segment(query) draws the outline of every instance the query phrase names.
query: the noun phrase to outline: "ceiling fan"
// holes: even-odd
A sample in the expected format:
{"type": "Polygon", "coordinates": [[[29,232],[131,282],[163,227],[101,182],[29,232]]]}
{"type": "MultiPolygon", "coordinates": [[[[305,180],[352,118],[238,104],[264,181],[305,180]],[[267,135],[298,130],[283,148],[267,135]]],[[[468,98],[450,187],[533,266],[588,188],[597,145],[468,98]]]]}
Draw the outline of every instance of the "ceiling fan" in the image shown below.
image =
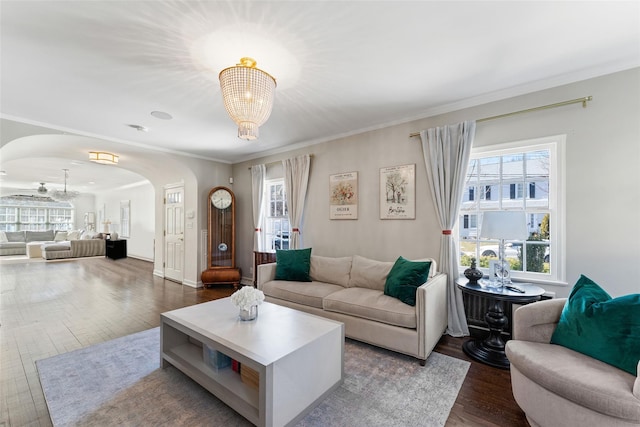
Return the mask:
{"type": "Polygon", "coordinates": [[[41,194],[45,194],[49,191],[48,190],[45,186],[45,183],[41,181],[40,186],[37,190],[38,193],[41,194]]]}

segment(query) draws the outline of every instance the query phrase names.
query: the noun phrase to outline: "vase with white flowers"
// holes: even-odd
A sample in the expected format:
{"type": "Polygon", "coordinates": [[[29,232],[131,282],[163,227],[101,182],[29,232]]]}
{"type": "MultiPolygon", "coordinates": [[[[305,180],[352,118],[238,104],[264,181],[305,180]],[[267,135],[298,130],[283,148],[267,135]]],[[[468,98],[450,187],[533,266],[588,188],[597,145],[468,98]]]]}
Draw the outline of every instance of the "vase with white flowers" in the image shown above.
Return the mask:
{"type": "Polygon", "coordinates": [[[239,308],[240,312],[239,316],[241,320],[248,321],[256,319],[258,312],[258,307],[264,300],[264,293],[260,290],[257,289],[252,286],[245,286],[231,295],[231,302],[239,308]]]}

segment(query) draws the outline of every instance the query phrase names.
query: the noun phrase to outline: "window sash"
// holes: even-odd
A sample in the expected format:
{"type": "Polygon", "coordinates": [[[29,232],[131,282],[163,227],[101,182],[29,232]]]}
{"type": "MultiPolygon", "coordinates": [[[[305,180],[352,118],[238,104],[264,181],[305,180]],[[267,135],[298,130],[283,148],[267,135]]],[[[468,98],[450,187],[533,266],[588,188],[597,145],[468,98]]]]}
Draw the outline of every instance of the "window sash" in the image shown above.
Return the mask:
{"type": "MultiPolygon", "coordinates": [[[[535,241],[527,240],[526,244],[514,242],[522,254],[522,261],[526,264],[528,255],[536,254],[549,259],[549,272],[545,273],[526,271],[512,271],[512,277],[533,282],[564,282],[565,267],[562,262],[565,236],[564,232],[565,226],[564,201],[560,196],[564,189],[564,168],[557,165],[564,164],[564,148],[566,137],[562,135],[473,149],[467,173],[467,179],[459,216],[458,232],[462,253],[469,247],[470,242],[475,244],[474,254],[476,258],[481,255],[480,247],[489,243],[497,245],[497,241],[482,241],[478,239],[479,227],[473,227],[471,219],[477,219],[479,226],[482,212],[490,210],[524,210],[527,214],[529,231],[537,230],[544,215],[549,213],[549,241],[535,241]],[[548,151],[548,160],[542,155],[548,151]],[[513,161],[516,165],[506,163],[513,161]]],[[[467,268],[468,264],[460,266],[461,271],[467,268]]]]}
{"type": "Polygon", "coordinates": [[[283,179],[273,179],[265,182],[265,190],[264,201],[265,205],[263,221],[263,232],[261,236],[263,240],[263,247],[270,251],[278,249],[288,249],[289,245],[290,227],[288,213],[288,209],[283,179]]]}

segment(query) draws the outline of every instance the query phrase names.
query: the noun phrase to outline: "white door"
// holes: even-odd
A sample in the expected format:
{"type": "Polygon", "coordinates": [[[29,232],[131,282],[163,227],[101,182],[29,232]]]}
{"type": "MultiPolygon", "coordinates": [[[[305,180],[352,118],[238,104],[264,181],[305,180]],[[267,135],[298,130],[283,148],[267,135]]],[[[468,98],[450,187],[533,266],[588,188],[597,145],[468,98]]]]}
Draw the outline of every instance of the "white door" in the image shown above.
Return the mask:
{"type": "Polygon", "coordinates": [[[164,277],[168,279],[182,283],[183,277],[184,241],[184,187],[165,188],[165,203],[164,250],[164,277]]]}

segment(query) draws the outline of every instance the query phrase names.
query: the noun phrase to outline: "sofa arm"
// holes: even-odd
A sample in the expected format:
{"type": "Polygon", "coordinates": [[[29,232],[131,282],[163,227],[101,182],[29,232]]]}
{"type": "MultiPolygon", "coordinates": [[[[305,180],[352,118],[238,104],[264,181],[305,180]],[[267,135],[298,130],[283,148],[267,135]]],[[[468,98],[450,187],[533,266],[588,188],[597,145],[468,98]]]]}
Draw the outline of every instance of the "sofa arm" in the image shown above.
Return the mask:
{"type": "Polygon", "coordinates": [[[257,288],[261,290],[263,284],[275,279],[276,267],[276,263],[267,263],[265,264],[258,265],[257,270],[257,288]]]}
{"type": "Polygon", "coordinates": [[[550,343],[552,335],[556,327],[567,298],[559,298],[547,300],[537,302],[520,307],[515,311],[513,321],[513,339],[520,340],[544,343],[550,343]]]}
{"type": "Polygon", "coordinates": [[[418,349],[419,359],[425,360],[440,339],[447,326],[448,319],[447,306],[447,274],[437,274],[416,290],[416,315],[418,339],[418,349]]]}

